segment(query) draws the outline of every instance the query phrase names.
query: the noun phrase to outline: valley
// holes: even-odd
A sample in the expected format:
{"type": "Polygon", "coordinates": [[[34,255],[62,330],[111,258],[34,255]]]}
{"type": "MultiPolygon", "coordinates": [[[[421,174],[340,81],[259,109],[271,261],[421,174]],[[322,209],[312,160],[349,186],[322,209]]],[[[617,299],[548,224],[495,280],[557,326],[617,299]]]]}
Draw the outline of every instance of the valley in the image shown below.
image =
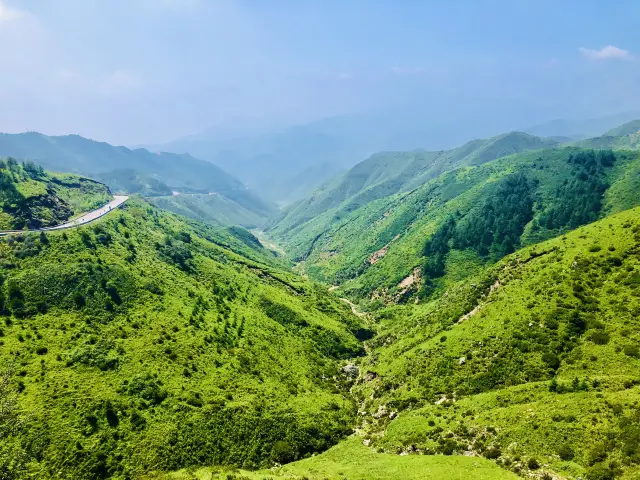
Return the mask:
{"type": "Polygon", "coordinates": [[[5,160],[2,167],[4,222],[27,229],[0,239],[0,365],[7,379],[0,391],[4,407],[0,469],[13,477],[182,479],[467,478],[633,479],[640,474],[640,356],[638,352],[640,299],[640,156],[634,148],[635,122],[603,135],[611,145],[606,150],[541,139],[525,134],[509,134],[468,143],[449,152],[377,153],[302,201],[249,232],[234,220],[204,222],[196,215],[174,213],[161,199],[179,198],[200,201],[199,194],[146,198],[137,194],[113,197],[106,185],[75,174],[53,174],[32,163],[5,160]]]}

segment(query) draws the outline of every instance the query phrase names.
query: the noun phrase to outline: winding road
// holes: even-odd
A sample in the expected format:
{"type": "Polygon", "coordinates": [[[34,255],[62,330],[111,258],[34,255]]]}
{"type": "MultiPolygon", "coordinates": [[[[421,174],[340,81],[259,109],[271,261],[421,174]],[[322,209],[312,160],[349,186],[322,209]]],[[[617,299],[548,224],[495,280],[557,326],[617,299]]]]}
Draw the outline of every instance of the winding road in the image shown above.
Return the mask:
{"type": "Polygon", "coordinates": [[[129,196],[120,196],[116,195],[108,204],[98,209],[94,210],[63,224],[52,227],[46,227],[38,229],[26,230],[14,230],[0,231],[0,236],[30,232],[49,231],[62,230],[76,227],[88,224],[98,219],[114,210],[128,200],[129,196]]]}

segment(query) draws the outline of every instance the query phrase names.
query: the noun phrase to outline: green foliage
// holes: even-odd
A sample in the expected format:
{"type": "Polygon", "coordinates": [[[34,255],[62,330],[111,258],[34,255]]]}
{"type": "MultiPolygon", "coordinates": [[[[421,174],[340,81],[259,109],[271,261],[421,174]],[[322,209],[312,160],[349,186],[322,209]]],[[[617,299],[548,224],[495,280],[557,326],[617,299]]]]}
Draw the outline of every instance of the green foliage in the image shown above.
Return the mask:
{"type": "Polygon", "coordinates": [[[615,155],[610,151],[584,151],[568,157],[568,163],[573,166],[570,179],[566,179],[557,189],[554,203],[542,213],[538,220],[541,225],[548,229],[572,229],[595,220],[599,217],[602,206],[602,197],[608,186],[605,177],[605,169],[612,166],[615,161],[615,155]]]}
{"type": "Polygon", "coordinates": [[[0,163],[0,230],[47,227],[63,223],[74,215],[100,207],[112,198],[106,186],[92,180],[72,175],[47,173],[40,167],[31,162],[19,163],[11,158],[10,161],[0,163]]]}
{"type": "Polygon", "coordinates": [[[482,257],[491,254],[493,259],[497,260],[508,254],[512,253],[520,244],[520,239],[525,227],[533,217],[533,197],[532,193],[535,188],[524,174],[516,174],[501,179],[495,193],[485,200],[484,204],[478,211],[471,211],[459,225],[454,234],[453,243],[454,247],[458,249],[470,248],[476,250],[482,257]]]}
{"type": "Polygon", "coordinates": [[[23,421],[18,410],[18,405],[16,399],[16,388],[12,382],[12,371],[8,369],[0,372],[0,477],[4,480],[12,480],[21,478],[25,475],[27,470],[26,466],[28,459],[28,455],[20,441],[20,437],[24,430],[23,421]]]}
{"type": "Polygon", "coordinates": [[[408,191],[381,197],[337,218],[333,218],[332,209],[294,227],[285,220],[271,230],[293,259],[301,260],[300,271],[317,280],[341,286],[341,291],[352,299],[366,301],[374,297],[385,304],[431,298],[518,248],[545,240],[576,226],[593,221],[612,211],[633,207],[639,203],[640,156],[635,152],[581,150],[573,146],[529,152],[524,152],[469,167],[455,169],[458,164],[432,159],[439,167],[438,176],[408,191]],[[423,273],[417,280],[414,274],[416,267],[422,267],[423,273]],[[456,222],[453,233],[449,232],[451,219],[456,222]],[[425,256],[425,250],[435,252],[425,256]]]}
{"type": "Polygon", "coordinates": [[[362,359],[360,370],[372,371],[371,379],[354,387],[354,395],[363,403],[363,435],[371,439],[373,448],[390,452],[418,450],[423,453],[448,453],[461,448],[489,458],[497,456],[501,465],[521,473],[529,471],[587,478],[633,478],[639,467],[638,440],[640,364],[634,350],[640,331],[640,287],[634,278],[640,267],[637,253],[640,246],[640,209],[636,208],[604,219],[544,243],[526,247],[468,279],[448,287],[447,293],[424,304],[389,307],[373,312],[379,323],[379,334],[368,344],[373,357],[362,359]],[[396,419],[378,412],[399,412],[396,419]],[[596,239],[601,248],[592,249],[596,239]]]}
{"type": "MultiPolygon", "coordinates": [[[[321,454],[285,465],[255,472],[247,471],[233,471],[217,468],[208,468],[185,470],[157,477],[162,480],[184,480],[196,478],[209,478],[217,480],[265,480],[263,479],[317,480],[349,478],[391,480],[403,479],[410,480],[423,480],[426,475],[434,479],[463,480],[471,478],[475,480],[516,480],[519,476],[498,467],[492,461],[478,457],[431,455],[398,455],[394,453],[378,453],[362,444],[362,437],[352,436],[321,454]]],[[[286,453],[287,445],[281,443],[281,447],[286,453]]]]}
{"type": "Polygon", "coordinates": [[[0,287],[7,315],[2,329],[0,366],[19,358],[20,372],[14,383],[18,409],[26,415],[25,428],[13,437],[20,446],[25,444],[29,471],[47,479],[64,470],[65,477],[82,479],[135,477],[149,471],[219,463],[256,468],[287,460],[295,460],[327,448],[352,431],[356,410],[335,360],[364,352],[356,334],[367,329],[348,307],[321,288],[285,270],[269,252],[247,245],[245,234],[195,223],[156,209],[137,199],[130,199],[125,206],[92,225],[32,238],[34,255],[22,255],[26,240],[0,238],[0,261],[5,266],[0,287]]]}

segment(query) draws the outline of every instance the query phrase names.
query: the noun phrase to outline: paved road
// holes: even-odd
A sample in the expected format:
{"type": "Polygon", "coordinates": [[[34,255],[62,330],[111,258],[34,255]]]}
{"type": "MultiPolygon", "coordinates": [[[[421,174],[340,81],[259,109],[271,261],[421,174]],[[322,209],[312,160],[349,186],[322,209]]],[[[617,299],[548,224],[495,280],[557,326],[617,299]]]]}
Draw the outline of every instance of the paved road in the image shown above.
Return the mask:
{"type": "Polygon", "coordinates": [[[25,230],[4,231],[0,231],[0,236],[15,233],[23,233],[26,231],[50,231],[67,229],[76,227],[87,224],[105,215],[114,210],[128,200],[129,196],[119,196],[115,195],[113,200],[103,207],[87,213],[69,222],[53,227],[46,227],[41,229],[25,230]]]}

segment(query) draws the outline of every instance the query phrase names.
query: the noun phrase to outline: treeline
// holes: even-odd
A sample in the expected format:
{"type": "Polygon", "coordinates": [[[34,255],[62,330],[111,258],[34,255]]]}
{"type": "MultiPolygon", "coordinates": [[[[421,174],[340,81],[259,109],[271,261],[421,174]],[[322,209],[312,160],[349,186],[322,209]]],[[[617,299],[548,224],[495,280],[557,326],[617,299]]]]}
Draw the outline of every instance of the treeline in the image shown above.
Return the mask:
{"type": "Polygon", "coordinates": [[[461,250],[469,248],[475,251],[481,256],[496,260],[514,251],[520,244],[520,237],[526,225],[533,217],[533,212],[535,183],[522,174],[513,174],[501,180],[494,194],[489,197],[479,209],[471,212],[461,219],[459,214],[448,217],[425,243],[422,254],[426,259],[423,265],[426,290],[430,293],[434,286],[432,280],[444,276],[447,255],[451,249],[461,250]]]}
{"type": "Polygon", "coordinates": [[[435,287],[435,280],[445,275],[446,261],[451,250],[472,250],[485,260],[494,262],[513,252],[521,246],[521,237],[527,225],[532,221],[532,231],[547,229],[550,237],[555,231],[570,230],[594,221],[600,217],[603,196],[609,186],[607,180],[607,169],[615,165],[616,155],[610,150],[588,150],[569,154],[567,161],[571,166],[570,177],[563,181],[545,205],[537,194],[538,180],[521,173],[512,174],[501,179],[493,192],[489,193],[481,206],[470,210],[464,215],[458,212],[446,218],[439,226],[432,236],[425,241],[422,253],[423,257],[424,294],[429,295],[435,287]]]}
{"type": "Polygon", "coordinates": [[[596,151],[591,150],[572,154],[567,161],[573,165],[572,178],[566,180],[557,188],[553,204],[542,213],[537,221],[538,225],[550,230],[561,229],[569,230],[594,221],[598,219],[602,206],[602,197],[608,187],[605,175],[605,168],[613,166],[615,160],[615,156],[612,151],[596,151]]]}

